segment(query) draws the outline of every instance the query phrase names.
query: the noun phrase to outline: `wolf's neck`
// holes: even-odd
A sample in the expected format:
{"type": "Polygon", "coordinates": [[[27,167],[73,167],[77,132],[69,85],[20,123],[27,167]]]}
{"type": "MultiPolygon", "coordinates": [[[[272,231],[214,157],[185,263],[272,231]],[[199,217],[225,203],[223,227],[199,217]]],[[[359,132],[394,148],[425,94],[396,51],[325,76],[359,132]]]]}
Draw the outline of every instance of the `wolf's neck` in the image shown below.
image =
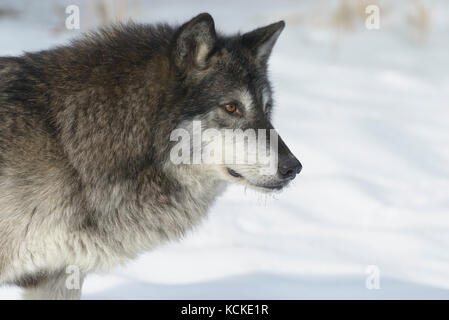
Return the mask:
{"type": "MultiPolygon", "coordinates": [[[[165,242],[180,239],[190,230],[201,222],[216,199],[225,189],[226,183],[217,179],[212,179],[206,175],[195,175],[187,169],[168,170],[166,175],[160,175],[146,174],[131,184],[137,187],[129,187],[130,192],[125,193],[114,201],[117,205],[107,213],[103,214],[98,226],[100,232],[114,236],[114,242],[121,245],[114,250],[119,250],[118,255],[131,258],[145,251],[153,248],[165,242]]],[[[110,247],[106,242],[104,245],[110,247]]]]}

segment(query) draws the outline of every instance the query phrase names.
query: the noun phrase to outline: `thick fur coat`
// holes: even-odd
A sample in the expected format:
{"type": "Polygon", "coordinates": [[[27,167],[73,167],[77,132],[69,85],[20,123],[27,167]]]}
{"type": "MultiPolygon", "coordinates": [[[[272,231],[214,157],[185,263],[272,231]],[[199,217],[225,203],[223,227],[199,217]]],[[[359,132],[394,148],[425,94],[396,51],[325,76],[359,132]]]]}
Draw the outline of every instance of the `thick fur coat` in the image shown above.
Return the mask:
{"type": "MultiPolygon", "coordinates": [[[[0,58],[0,283],[12,283],[23,287],[27,298],[80,298],[80,291],[66,288],[67,266],[78,266],[82,277],[89,272],[104,270],[123,262],[166,241],[180,238],[185,232],[198,224],[227,183],[239,178],[206,166],[171,165],[169,159],[171,143],[168,138],[173,130],[194,119],[205,119],[222,127],[233,126],[217,117],[212,109],[223,96],[223,92],[232,92],[244,85],[251,94],[252,104],[262,107],[271,102],[271,90],[266,73],[266,63],[272,47],[284,24],[280,22],[244,35],[226,36],[216,34],[211,15],[202,14],[181,26],[125,24],[89,34],[67,46],[21,56],[0,58]]],[[[262,112],[264,119],[251,119],[254,127],[270,127],[268,113],[262,112]]]]}

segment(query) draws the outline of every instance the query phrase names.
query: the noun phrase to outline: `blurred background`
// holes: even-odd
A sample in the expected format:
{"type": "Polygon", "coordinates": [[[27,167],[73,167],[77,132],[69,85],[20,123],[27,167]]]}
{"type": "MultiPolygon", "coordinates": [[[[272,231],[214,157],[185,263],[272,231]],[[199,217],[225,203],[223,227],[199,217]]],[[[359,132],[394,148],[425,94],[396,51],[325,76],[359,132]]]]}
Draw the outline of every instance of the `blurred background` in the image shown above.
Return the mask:
{"type": "MultiPolygon", "coordinates": [[[[83,32],[111,22],[131,20],[146,23],[162,22],[181,23],[201,12],[212,13],[218,30],[226,33],[243,32],[283,19],[287,25],[278,41],[270,61],[270,72],[276,99],[274,122],[284,140],[304,165],[304,169],[289,189],[280,194],[266,196],[234,185],[220,198],[203,224],[180,242],[168,244],[108,273],[88,276],[82,299],[112,298],[117,299],[330,299],[449,298],[449,18],[449,1],[406,0],[390,1],[373,0],[205,1],[156,1],[122,0],[86,1],[66,0],[16,1],[0,0],[0,55],[19,55],[24,51],[42,50],[66,43],[83,32]],[[74,11],[66,9],[72,5],[79,7],[79,30],[70,18],[74,11]]],[[[12,287],[1,287],[0,299],[20,298],[19,289],[12,287]]]]}

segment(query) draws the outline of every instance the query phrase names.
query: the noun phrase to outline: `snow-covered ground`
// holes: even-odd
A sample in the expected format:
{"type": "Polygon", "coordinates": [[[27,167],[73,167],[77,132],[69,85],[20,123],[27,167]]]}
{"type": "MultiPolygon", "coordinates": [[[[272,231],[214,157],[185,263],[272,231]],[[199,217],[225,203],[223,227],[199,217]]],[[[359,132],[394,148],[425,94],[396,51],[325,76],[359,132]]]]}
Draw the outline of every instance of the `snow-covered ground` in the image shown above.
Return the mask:
{"type": "MultiPolygon", "coordinates": [[[[386,298],[449,298],[449,19],[449,3],[445,1],[374,1],[383,4],[379,30],[367,30],[362,20],[355,20],[352,30],[346,31],[333,18],[339,9],[336,1],[184,1],[138,2],[138,9],[128,11],[137,21],[150,22],[158,21],[181,22],[205,10],[213,15],[219,29],[228,32],[244,31],[282,19],[288,23],[274,50],[270,67],[276,98],[275,124],[284,139],[303,164],[304,170],[287,191],[268,197],[234,185],[219,199],[202,225],[179,243],[168,244],[104,275],[91,275],[86,280],[83,298],[162,299],[262,298],[266,299],[355,298],[371,299],[386,298]],[[365,283],[379,271],[380,288],[369,290],[365,283]],[[427,11],[422,11],[413,3],[422,3],[427,11]]],[[[0,55],[17,54],[24,50],[44,49],[64,42],[79,32],[64,30],[64,9],[67,4],[80,4],[81,16],[90,14],[86,1],[0,1],[0,9],[13,6],[23,12],[15,16],[0,16],[0,55]]],[[[19,298],[19,289],[0,288],[0,298],[19,298]]],[[[82,17],[82,25],[91,23],[82,17]]]]}

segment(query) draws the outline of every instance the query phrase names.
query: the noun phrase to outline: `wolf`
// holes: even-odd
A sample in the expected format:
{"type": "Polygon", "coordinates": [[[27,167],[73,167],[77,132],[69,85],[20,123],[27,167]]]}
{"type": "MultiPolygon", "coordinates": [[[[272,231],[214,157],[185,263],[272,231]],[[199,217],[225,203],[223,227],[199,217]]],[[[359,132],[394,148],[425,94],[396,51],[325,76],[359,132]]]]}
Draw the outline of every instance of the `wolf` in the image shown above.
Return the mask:
{"type": "Polygon", "coordinates": [[[0,284],[15,284],[24,289],[24,299],[80,299],[83,279],[88,273],[108,270],[166,242],[178,239],[201,222],[216,198],[223,192],[229,183],[239,183],[267,192],[280,190],[290,183],[301,170],[302,165],[277,135],[277,169],[274,175],[260,174],[260,164],[173,164],[169,155],[174,143],[168,137],[177,128],[189,128],[192,121],[200,121],[203,128],[232,129],[259,129],[274,130],[271,121],[273,101],[271,85],[268,79],[268,59],[274,45],[285,25],[283,20],[243,34],[227,35],[216,32],[213,18],[207,13],[202,13],[181,25],[124,23],[108,27],[87,34],[66,45],[43,51],[0,58],[0,284]],[[79,287],[68,286],[68,267],[75,266],[79,272],[79,287]]]}

